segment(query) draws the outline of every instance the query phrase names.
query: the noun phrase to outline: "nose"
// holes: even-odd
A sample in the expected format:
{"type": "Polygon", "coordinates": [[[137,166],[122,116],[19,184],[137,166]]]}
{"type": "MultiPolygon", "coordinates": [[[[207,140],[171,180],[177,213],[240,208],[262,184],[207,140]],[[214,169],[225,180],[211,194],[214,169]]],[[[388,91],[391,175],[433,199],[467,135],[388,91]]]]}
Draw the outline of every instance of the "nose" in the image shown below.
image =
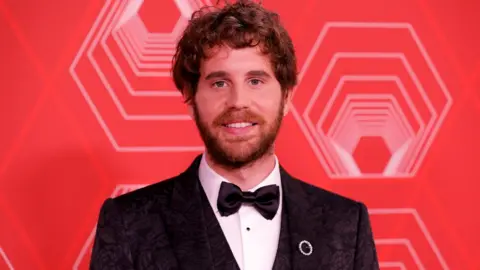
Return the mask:
{"type": "Polygon", "coordinates": [[[251,100],[251,98],[249,94],[247,89],[243,89],[243,87],[239,86],[231,88],[231,91],[229,91],[229,96],[227,100],[228,106],[239,108],[243,108],[248,107],[251,100]]]}

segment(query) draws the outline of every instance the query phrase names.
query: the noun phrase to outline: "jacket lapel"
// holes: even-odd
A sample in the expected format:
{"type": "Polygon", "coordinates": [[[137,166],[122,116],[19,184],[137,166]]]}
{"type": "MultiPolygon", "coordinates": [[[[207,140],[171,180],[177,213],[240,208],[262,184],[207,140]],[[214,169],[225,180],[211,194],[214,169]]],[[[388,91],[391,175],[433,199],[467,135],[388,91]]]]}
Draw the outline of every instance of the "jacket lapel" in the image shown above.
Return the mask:
{"type": "Polygon", "coordinates": [[[212,261],[215,269],[235,270],[239,270],[239,267],[227,241],[222,229],[217,219],[205,193],[201,188],[202,205],[204,216],[206,233],[207,235],[211,252],[212,261]]]}
{"type": "Polygon", "coordinates": [[[282,213],[280,232],[278,246],[277,251],[272,270],[291,270],[291,243],[288,222],[288,215],[284,206],[281,215],[282,213]]]}
{"type": "MultiPolygon", "coordinates": [[[[239,269],[232,252],[197,177],[201,156],[198,156],[187,170],[176,178],[171,200],[171,212],[167,216],[166,221],[172,245],[181,269],[201,270],[206,269],[238,270],[239,269]]],[[[315,198],[308,191],[308,185],[290,176],[284,169],[280,166],[283,194],[283,208],[280,235],[277,253],[273,268],[275,270],[300,270],[319,269],[323,261],[329,261],[330,257],[327,244],[329,239],[328,232],[325,227],[324,208],[322,204],[314,204],[315,198]],[[304,255],[301,250],[309,252],[307,244],[299,245],[306,240],[313,248],[310,255],[304,255]]]]}
{"type": "MultiPolygon", "coordinates": [[[[325,240],[328,239],[324,226],[323,205],[315,205],[314,200],[306,188],[308,185],[293,178],[281,167],[281,175],[283,191],[284,207],[287,215],[286,219],[290,243],[291,267],[289,269],[307,270],[312,269],[319,269],[323,259],[329,261],[329,254],[325,240]],[[312,248],[310,255],[310,251],[308,243],[312,248]]],[[[283,248],[278,251],[283,252],[283,248]]]]}
{"type": "Polygon", "coordinates": [[[172,245],[181,269],[189,270],[218,269],[238,269],[235,259],[221,228],[201,186],[198,177],[198,172],[201,156],[197,156],[189,168],[175,179],[174,189],[172,193],[171,204],[172,213],[166,218],[169,225],[172,245]]]}

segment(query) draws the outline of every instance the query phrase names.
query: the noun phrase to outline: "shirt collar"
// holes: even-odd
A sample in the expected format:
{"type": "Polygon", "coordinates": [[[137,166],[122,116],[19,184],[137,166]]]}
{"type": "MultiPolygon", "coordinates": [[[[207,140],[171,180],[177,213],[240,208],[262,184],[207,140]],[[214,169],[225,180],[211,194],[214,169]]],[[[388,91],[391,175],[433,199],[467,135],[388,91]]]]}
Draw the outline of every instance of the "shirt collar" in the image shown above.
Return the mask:
{"type": "MultiPolygon", "coordinates": [[[[220,188],[222,182],[231,182],[217,173],[210,167],[206,161],[205,154],[203,154],[201,160],[198,173],[201,184],[213,209],[217,212],[217,203],[218,195],[220,188]]],[[[281,181],[278,158],[275,155],[275,165],[273,169],[270,173],[264,180],[254,187],[248,190],[250,191],[254,191],[261,187],[269,185],[274,184],[278,185],[280,189],[280,194],[282,194],[281,187],[281,181]]]]}

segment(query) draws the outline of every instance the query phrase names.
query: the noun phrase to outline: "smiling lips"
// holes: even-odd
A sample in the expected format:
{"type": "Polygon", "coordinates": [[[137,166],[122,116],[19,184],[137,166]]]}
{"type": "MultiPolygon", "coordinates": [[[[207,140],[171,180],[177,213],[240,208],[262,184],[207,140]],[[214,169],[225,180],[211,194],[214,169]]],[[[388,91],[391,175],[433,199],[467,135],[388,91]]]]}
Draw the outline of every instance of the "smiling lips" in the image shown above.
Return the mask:
{"type": "Polygon", "coordinates": [[[246,135],[251,131],[252,131],[254,127],[258,125],[258,123],[254,122],[232,122],[230,123],[222,124],[222,126],[227,132],[228,133],[234,135],[246,135]]]}
{"type": "Polygon", "coordinates": [[[222,130],[228,135],[236,137],[237,140],[239,136],[240,137],[245,138],[245,136],[252,135],[255,130],[264,122],[261,117],[252,112],[248,110],[242,110],[232,109],[228,110],[219,116],[214,122],[216,124],[220,126],[222,130]]]}
{"type": "Polygon", "coordinates": [[[233,123],[223,124],[223,126],[230,128],[245,128],[250,126],[254,126],[258,124],[254,122],[235,122],[233,123]]]}

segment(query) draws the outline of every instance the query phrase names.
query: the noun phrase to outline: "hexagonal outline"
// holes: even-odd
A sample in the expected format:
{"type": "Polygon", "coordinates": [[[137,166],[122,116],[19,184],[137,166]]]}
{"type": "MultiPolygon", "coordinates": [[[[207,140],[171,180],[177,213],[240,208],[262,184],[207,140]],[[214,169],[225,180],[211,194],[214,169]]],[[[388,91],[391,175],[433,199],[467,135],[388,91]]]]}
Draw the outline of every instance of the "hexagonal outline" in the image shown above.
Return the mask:
{"type": "MultiPolygon", "coordinates": [[[[116,31],[130,20],[135,17],[139,19],[141,24],[139,28],[142,28],[143,36],[142,40],[146,41],[150,38],[158,39],[163,42],[174,43],[175,37],[170,33],[151,33],[144,23],[140,16],[138,16],[138,12],[143,4],[144,0],[138,1],[138,3],[133,3],[136,1],[129,1],[133,4],[128,5],[119,20],[116,26],[113,30],[116,31]]],[[[184,0],[172,0],[177,8],[179,9],[180,14],[179,18],[184,18],[188,20],[190,16],[194,10],[192,7],[192,3],[189,3],[184,0]]],[[[179,20],[178,19],[173,28],[173,32],[177,30],[179,20]]],[[[202,4],[200,0],[197,4],[201,4],[194,8],[199,8],[202,4]]]]}
{"type": "MultiPolygon", "coordinates": [[[[152,36],[161,38],[160,43],[174,44],[178,36],[187,23],[189,18],[196,8],[206,5],[211,5],[210,0],[205,0],[204,3],[200,0],[193,1],[185,0],[173,0],[175,4],[180,12],[180,16],[175,25],[171,33],[150,33],[139,15],[138,17],[138,11],[143,4],[143,0],[139,0],[140,4],[135,4],[135,1],[129,1],[135,5],[132,5],[126,2],[125,9],[118,12],[114,17],[121,17],[118,19],[112,19],[111,24],[103,33],[102,37],[101,46],[104,50],[118,74],[126,86],[130,94],[144,96],[180,96],[178,91],[153,91],[151,90],[138,92],[133,90],[127,79],[115,58],[106,44],[106,39],[111,35],[116,41],[124,57],[132,70],[137,77],[150,76],[166,77],[170,76],[170,72],[161,71],[155,72],[149,71],[145,72],[138,70],[139,65],[142,65],[141,60],[139,63],[136,58],[132,59],[129,53],[125,51],[129,49],[123,47],[123,42],[120,42],[116,33],[119,29],[121,24],[127,23],[125,22],[133,17],[138,18],[141,30],[147,39],[152,36]],[[130,18],[125,19],[126,16],[130,18]],[[131,6],[134,6],[132,10],[131,6]]],[[[145,47],[140,48],[140,54],[136,46],[132,46],[134,53],[142,59],[143,55],[142,53],[145,47]]],[[[167,66],[171,65],[169,60],[167,66]]]]}
{"type": "MultiPolygon", "coordinates": [[[[170,37],[160,37],[153,34],[147,32],[146,27],[141,19],[139,18],[134,21],[135,22],[130,22],[128,26],[121,28],[125,30],[124,34],[131,32],[135,32],[132,28],[134,28],[136,23],[140,24],[137,27],[144,29],[142,33],[136,32],[136,34],[141,35],[140,38],[143,42],[144,47],[141,46],[141,44],[136,43],[138,49],[139,48],[141,53],[147,53],[152,50],[165,48],[173,48],[171,46],[175,47],[178,34],[174,35],[170,37]]],[[[179,20],[173,28],[172,33],[180,32],[187,26],[188,22],[187,20],[179,20]]]]}
{"type": "MultiPolygon", "coordinates": [[[[126,25],[122,25],[122,29],[117,23],[117,28],[113,29],[112,34],[114,37],[117,32],[129,37],[132,44],[132,49],[136,49],[137,59],[144,61],[144,60],[153,59],[153,57],[148,57],[143,54],[146,53],[155,53],[160,55],[162,54],[162,50],[167,48],[172,50],[166,52],[173,55],[177,40],[181,33],[188,23],[188,18],[180,16],[173,28],[171,33],[163,34],[167,36],[165,38],[149,40],[149,39],[153,34],[149,32],[140,16],[135,16],[130,19],[135,18],[126,25]],[[139,42],[143,42],[143,45],[139,42]],[[148,44],[147,41],[151,41],[148,44]]],[[[140,62],[136,61],[137,67],[140,62]]],[[[143,75],[135,73],[140,77],[143,75]]],[[[178,8],[189,8],[187,7],[177,7],[178,8]]],[[[166,61],[170,62],[170,58],[166,61]]],[[[131,66],[132,70],[135,66],[131,66]]],[[[210,2],[206,1],[207,5],[210,2]]]]}
{"type": "MultiPolygon", "coordinates": [[[[394,108],[391,104],[385,105],[385,108],[380,110],[376,110],[360,109],[352,107],[356,105],[360,102],[353,102],[348,105],[346,113],[343,113],[347,116],[340,118],[341,122],[338,124],[339,128],[337,128],[333,131],[329,131],[328,137],[336,141],[338,137],[345,132],[344,127],[354,118],[360,118],[356,115],[358,111],[364,112],[371,112],[372,114],[380,111],[385,113],[388,119],[387,123],[393,122],[400,132],[403,138],[408,138],[414,135],[406,128],[399,124],[398,115],[400,115],[394,108]]],[[[366,121],[369,118],[365,118],[366,121]]]]}
{"type": "MultiPolygon", "coordinates": [[[[432,116],[429,121],[425,130],[419,130],[420,144],[421,145],[424,132],[429,132],[437,117],[437,114],[429,100],[424,89],[408,61],[403,53],[364,53],[336,52],[329,63],[327,68],[313,94],[307,106],[304,111],[303,118],[317,142],[320,147],[328,147],[328,141],[323,132],[319,133],[315,132],[309,121],[309,113],[329,77],[329,76],[338,60],[343,58],[347,59],[352,58],[370,58],[393,59],[400,59],[402,62],[417,88],[420,92],[424,101],[429,109],[432,116]]],[[[351,77],[361,81],[363,76],[366,80],[395,81],[410,108],[412,108],[411,100],[407,98],[408,94],[401,80],[395,75],[388,76],[370,75],[363,75],[357,76],[345,75],[340,78],[340,81],[346,77],[351,77]]],[[[328,110],[333,106],[334,97],[339,94],[335,92],[323,112],[322,116],[326,114],[328,110]]],[[[361,174],[359,177],[374,177],[376,178],[383,177],[383,175],[370,175],[361,174]]],[[[336,173],[336,177],[342,177],[353,178],[349,175],[339,175],[336,173]]],[[[410,174],[397,174],[398,177],[403,177],[410,174]]],[[[415,140],[410,147],[415,149],[415,140]]],[[[341,88],[337,87],[334,89],[338,92],[341,88]]],[[[338,83],[336,86],[344,84],[338,83]]],[[[330,153],[324,149],[325,153],[330,153]]],[[[326,154],[327,160],[329,158],[326,154]]],[[[353,177],[358,177],[354,175],[353,177]]]]}
{"type": "MultiPolygon", "coordinates": [[[[363,176],[363,177],[376,176],[380,174],[389,175],[387,168],[390,168],[393,161],[395,160],[393,155],[389,158],[388,162],[381,173],[372,173],[362,172],[357,161],[355,160],[354,153],[355,149],[358,145],[362,137],[366,135],[360,135],[355,138],[354,143],[354,148],[352,153],[348,152],[349,151],[344,151],[345,149],[335,142],[334,146],[340,154],[344,153],[344,155],[342,163],[342,168],[348,171],[350,177],[354,177],[363,176]]],[[[388,145],[384,136],[378,136],[381,137],[389,152],[391,151],[388,145]]]]}
{"type": "MultiPolygon", "coordinates": [[[[89,250],[90,245],[93,243],[95,236],[97,223],[95,223],[94,227],[82,247],[79,254],[76,259],[72,267],[73,270],[78,270],[81,263],[89,250]]],[[[117,193],[123,189],[127,189],[131,191],[147,186],[149,184],[118,184],[115,188],[110,197],[113,198],[117,193]]]]}
{"type": "MultiPolygon", "coordinates": [[[[122,116],[127,120],[190,120],[191,118],[187,115],[129,115],[119,100],[116,94],[95,58],[93,56],[93,52],[99,45],[104,51],[108,59],[113,66],[129,94],[133,96],[156,96],[160,97],[165,96],[182,96],[176,91],[135,91],[132,87],[119,64],[107,45],[105,40],[112,34],[112,30],[116,24],[116,18],[122,12],[117,10],[117,6],[120,1],[115,1],[114,6],[104,20],[93,41],[88,48],[87,56],[95,71],[101,80],[122,116]],[[111,19],[112,13],[114,18],[115,19],[111,19]]],[[[123,49],[122,54],[129,64],[129,67],[135,71],[134,67],[130,64],[132,60],[123,49]]],[[[121,49],[123,48],[122,43],[117,41],[117,43],[121,49]]],[[[91,31],[95,32],[99,28],[92,27],[91,31]]],[[[101,19],[105,16],[99,16],[98,19],[101,19]]],[[[82,55],[82,50],[77,54],[82,55]]],[[[88,36],[85,42],[88,43],[88,36]]],[[[148,74],[152,76],[157,74],[148,74]]]]}
{"type": "Polygon", "coordinates": [[[0,245],[0,259],[1,257],[7,266],[9,270],[14,270],[14,269],[13,265],[3,249],[2,248],[0,245]]]}
{"type": "MultiPolygon", "coordinates": [[[[408,107],[421,127],[413,138],[418,137],[418,134],[423,134],[424,130],[424,123],[414,105],[407,92],[406,88],[398,76],[394,75],[343,75],[337,83],[332,94],[317,123],[314,125],[309,115],[309,114],[315,102],[310,102],[316,99],[318,95],[313,95],[309,104],[305,110],[303,116],[307,126],[317,143],[323,150],[326,153],[325,158],[329,161],[332,168],[337,168],[332,172],[328,171],[338,177],[346,177],[350,178],[355,177],[373,177],[375,178],[387,176],[386,174],[365,174],[363,173],[351,175],[349,172],[344,170],[342,163],[338,161],[338,153],[332,154],[332,152],[337,152],[332,150],[329,141],[330,137],[319,128],[323,123],[330,110],[346,82],[357,81],[386,82],[395,82],[406,102],[408,107]]],[[[328,79],[330,73],[338,59],[348,56],[356,56],[356,54],[352,54],[336,53],[329,64],[329,71],[325,72],[319,85],[325,84],[328,79]]],[[[404,163],[406,157],[404,156],[401,161],[399,167],[404,163]]],[[[385,94],[365,95],[368,96],[382,96],[385,94]]],[[[403,176],[403,173],[397,173],[396,176],[403,176]]],[[[321,87],[317,87],[315,91],[317,92],[321,87]]],[[[335,126],[336,122],[331,125],[335,126]]],[[[412,148],[411,144],[408,148],[412,148]]],[[[435,115],[435,112],[430,111],[435,115]]],[[[407,65],[408,63],[403,64],[407,65]]]]}
{"type": "MultiPolygon", "coordinates": [[[[416,33],[412,24],[404,22],[364,22],[342,21],[329,21],[331,22],[326,22],[318,36],[299,74],[298,85],[302,81],[305,74],[308,70],[309,66],[328,31],[331,28],[345,28],[349,29],[366,28],[397,29],[407,29],[413,38],[418,48],[445,96],[447,101],[445,105],[442,109],[440,115],[437,120],[430,135],[416,161],[417,166],[413,167],[411,174],[402,177],[413,177],[417,172],[433,142],[438,133],[438,131],[450,109],[453,103],[453,102],[450,92],[443,81],[419,37],[416,33]]],[[[318,149],[316,143],[309,133],[307,127],[304,125],[302,117],[292,101],[291,111],[298,123],[308,142],[324,169],[330,168],[323,157],[325,154],[318,149]]],[[[329,174],[332,179],[340,179],[342,178],[329,174]]],[[[295,88],[295,93],[297,88],[295,88]]]]}
{"type": "MultiPolygon", "coordinates": [[[[138,44],[139,41],[137,33],[141,30],[133,31],[128,31],[128,33],[132,35],[129,40],[131,44],[130,49],[125,47],[124,40],[120,41],[120,37],[118,34],[120,29],[114,30],[119,24],[113,18],[108,29],[104,31],[101,40],[100,45],[105,52],[120,77],[124,80],[126,80],[124,73],[106,42],[109,37],[112,36],[121,50],[123,56],[127,61],[131,70],[132,70],[136,77],[166,77],[170,76],[170,72],[171,64],[169,60],[166,64],[162,64],[160,60],[159,63],[142,63],[143,58],[147,59],[147,57],[142,54],[144,46],[138,44]],[[140,71],[139,68],[150,68],[169,69],[166,71],[140,71]],[[154,65],[160,65],[163,67],[157,67],[154,65]],[[139,48],[135,45],[142,46],[142,48],[139,48]],[[132,53],[135,57],[131,55],[132,53]]],[[[180,26],[184,26],[186,19],[181,16],[176,23],[176,24],[171,33],[165,34],[168,35],[167,40],[171,40],[171,42],[165,42],[165,44],[173,44],[181,30],[180,26]]],[[[160,94],[158,92],[150,91],[141,91],[141,95],[151,96],[151,95],[155,96],[160,94]]],[[[170,59],[172,58],[175,48],[167,50],[168,53],[172,53],[170,59]]],[[[148,31],[145,26],[136,28],[141,28],[142,32],[148,31]]],[[[131,86],[127,86],[127,87],[132,95],[131,86]]],[[[137,23],[141,23],[141,17],[135,15],[140,21],[137,23]]],[[[114,16],[122,16],[121,12],[120,12],[114,16]]],[[[124,31],[120,31],[125,37],[126,33],[124,31]]],[[[180,4],[179,9],[185,6],[180,4]]],[[[153,59],[152,57],[148,57],[148,59],[153,59]]],[[[129,26],[126,30],[130,30],[129,26]]]]}
{"type": "MultiPolygon", "coordinates": [[[[400,107],[396,100],[392,95],[382,95],[382,98],[388,99],[392,102],[386,106],[389,111],[392,111],[391,116],[396,122],[404,122],[397,124],[404,134],[405,130],[407,133],[411,133],[410,136],[411,137],[405,136],[405,138],[413,138],[415,136],[412,129],[410,125],[406,120],[403,111],[399,109],[400,107]],[[403,125],[407,125],[406,129],[403,125]],[[404,117],[398,117],[399,115],[404,117]]],[[[349,102],[353,97],[347,97],[341,107],[335,120],[337,120],[343,124],[337,128],[341,123],[335,123],[335,129],[331,135],[330,129],[328,133],[328,139],[335,140],[337,136],[337,133],[343,132],[345,119],[349,118],[353,110],[350,110],[353,102],[349,102]],[[348,114],[345,112],[348,107],[348,114]],[[344,105],[347,103],[348,101],[348,105],[344,105]]],[[[362,173],[361,175],[364,177],[378,177],[379,174],[362,173]]],[[[393,174],[386,171],[392,171],[387,169],[382,173],[385,176],[389,176],[393,174]]],[[[411,139],[407,139],[404,145],[408,145],[411,143],[411,139]]],[[[379,104],[372,103],[372,108],[379,104]]],[[[342,161],[341,166],[343,171],[344,170],[342,161]]],[[[394,160],[393,155],[390,160],[394,160]]],[[[349,172],[342,171],[344,174],[349,172]]],[[[358,96],[354,98],[359,99],[358,96]]],[[[390,166],[387,164],[387,168],[390,166]]],[[[356,176],[355,174],[351,176],[356,176]]],[[[398,166],[394,167],[397,168],[398,166]]]]}
{"type": "MultiPolygon", "coordinates": [[[[388,76],[378,75],[380,76],[362,75],[345,75],[340,78],[335,88],[334,92],[331,96],[327,105],[322,113],[320,118],[315,125],[316,128],[324,122],[333,104],[336,98],[340,93],[343,86],[346,82],[366,81],[377,82],[381,82],[390,81],[395,82],[406,101],[407,105],[418,122],[423,132],[425,125],[411,99],[408,94],[405,86],[402,82],[399,77],[394,75],[388,76]]],[[[398,103],[396,99],[390,94],[377,94],[373,95],[367,94],[355,94],[355,96],[365,96],[365,98],[370,98],[375,97],[379,98],[387,95],[392,96],[392,100],[394,100],[395,104],[398,104],[398,108],[401,108],[398,103]]],[[[348,100],[351,93],[345,98],[348,100]]],[[[332,126],[334,126],[336,122],[332,122],[332,126]]],[[[303,114],[306,115],[307,111],[303,114]]]]}
{"type": "MultiPolygon", "coordinates": [[[[117,31],[113,31],[111,35],[114,39],[119,47],[133,72],[138,77],[170,77],[171,61],[173,54],[174,56],[175,50],[174,43],[167,43],[151,44],[161,48],[150,49],[146,49],[144,44],[139,44],[138,31],[131,30],[133,22],[129,25],[122,28],[117,31]],[[139,69],[164,69],[167,71],[142,71],[139,69]],[[149,50],[153,53],[148,54],[149,50]]],[[[107,44],[105,44],[107,38],[103,38],[102,44],[109,48],[107,44]]]]}
{"type": "MultiPolygon", "coordinates": [[[[90,43],[88,56],[90,61],[101,78],[105,77],[96,63],[92,55],[92,50],[98,46],[99,40],[102,36],[102,47],[105,51],[116,70],[121,70],[115,58],[110,51],[104,42],[105,37],[109,36],[108,33],[112,34],[110,29],[114,28],[113,25],[118,25],[115,19],[109,19],[116,11],[118,14],[112,16],[116,17],[123,11],[121,10],[115,10],[118,6],[121,1],[108,0],[103,9],[100,13],[90,32],[84,42],[86,45],[91,40],[91,36],[96,30],[100,29],[96,34],[94,40],[91,45],[90,43]],[[108,15],[104,16],[104,12],[107,6],[109,6],[112,1],[114,1],[114,7],[110,10],[108,15]],[[97,26],[104,17],[109,17],[103,22],[101,27],[97,26]],[[109,29],[104,29],[107,27],[109,29]],[[105,25],[109,25],[108,27],[105,25]]],[[[134,96],[180,96],[179,92],[175,90],[175,94],[169,93],[164,93],[156,91],[143,91],[139,92],[133,91],[129,83],[126,85],[129,93],[134,96]]],[[[188,9],[188,4],[183,4],[184,0],[176,0],[177,7],[185,9],[188,9]]],[[[123,82],[128,81],[122,71],[119,75],[123,82]]],[[[82,55],[85,49],[82,47],[76,55],[82,55]]],[[[170,120],[160,116],[159,120],[170,120]]],[[[180,14],[186,14],[186,11],[180,10],[180,14]]],[[[128,54],[124,54],[124,56],[127,60],[129,59],[128,54]]],[[[109,91],[111,95],[115,95],[113,91],[109,91]]],[[[180,17],[176,24],[183,19],[180,17]]],[[[111,97],[115,100],[119,100],[115,97],[111,97]]],[[[186,120],[184,119],[172,119],[175,120],[186,120]]],[[[115,104],[122,106],[119,102],[115,104]]],[[[179,27],[175,27],[174,30],[177,29],[179,27]]],[[[75,62],[72,66],[76,66],[75,62]]],[[[155,120],[150,118],[147,120],[155,120]]],[[[167,34],[172,36],[172,33],[167,34]]],[[[126,119],[128,118],[128,113],[126,119]]],[[[135,120],[134,118],[131,120],[135,120]]]]}
{"type": "MultiPolygon", "coordinates": [[[[341,135],[344,135],[346,131],[345,132],[345,127],[353,123],[357,123],[360,128],[360,123],[373,118],[376,118],[376,120],[380,120],[380,116],[374,116],[374,114],[381,112],[385,115],[381,118],[387,119],[387,121],[383,121],[387,124],[392,121],[392,117],[389,108],[373,110],[374,109],[360,109],[353,107],[359,102],[352,102],[352,106],[348,105],[348,114],[344,117],[342,117],[342,122],[338,125],[341,127],[332,132],[328,132],[332,134],[328,136],[333,140],[338,142],[340,138],[345,138],[341,135]],[[361,116],[358,114],[367,114],[368,112],[369,116],[361,116]]],[[[365,136],[364,133],[360,133],[360,135],[358,136],[355,133],[355,137],[357,137],[365,136]]],[[[383,126],[375,125],[370,125],[371,127],[375,126],[376,128],[380,128],[383,126]]],[[[402,135],[404,132],[402,130],[402,135]]]]}
{"type": "MultiPolygon", "coordinates": [[[[110,19],[112,13],[114,17],[122,13],[122,10],[116,10],[121,1],[115,1],[114,6],[106,17],[108,17],[102,24],[92,43],[89,47],[88,53],[88,57],[97,74],[100,78],[117,108],[125,120],[145,120],[174,121],[191,120],[191,116],[187,115],[131,115],[126,112],[118,97],[113,89],[93,56],[93,51],[98,45],[100,38],[101,40],[101,46],[107,55],[111,63],[114,67],[117,73],[130,95],[135,96],[156,96],[160,97],[165,96],[181,96],[178,91],[134,91],[127,79],[120,66],[106,44],[105,45],[105,40],[109,32],[111,35],[111,30],[116,23],[116,19],[110,19]]],[[[130,63],[131,59],[124,53],[126,60],[130,63]]],[[[95,32],[99,28],[94,26],[91,31],[95,32]]],[[[101,13],[97,19],[99,20],[103,18],[101,13]]],[[[88,43],[88,35],[85,41],[85,43],[88,43]]],[[[184,6],[186,5],[177,5],[177,7],[184,6]]],[[[176,1],[182,3],[184,1],[176,1]]],[[[119,47],[122,48],[122,47],[119,43],[119,47]]],[[[79,54],[82,54],[80,49],[79,54]]],[[[109,2],[105,5],[108,6],[109,2]]],[[[112,0],[107,1],[111,2],[112,0]]]]}
{"type": "Polygon", "coordinates": [[[434,240],[429,231],[425,223],[418,212],[415,208],[372,208],[368,210],[369,216],[376,215],[412,215],[417,224],[424,235],[427,242],[434,253],[443,270],[450,270],[446,262],[434,240]]]}
{"type": "MultiPolygon", "coordinates": [[[[135,32],[137,36],[141,34],[132,30],[132,22],[128,25],[111,34],[119,45],[120,50],[124,50],[122,54],[129,56],[129,57],[124,56],[137,77],[156,76],[163,76],[167,74],[170,76],[170,72],[140,72],[138,68],[145,68],[155,64],[142,64],[143,61],[151,61],[166,62],[170,64],[175,48],[175,43],[169,43],[147,44],[150,46],[139,44],[138,38],[133,37],[135,32]],[[167,50],[169,56],[164,56],[162,50],[167,50]],[[152,51],[151,55],[147,56],[144,55],[152,51]],[[156,54],[152,54],[154,50],[156,54]],[[152,47],[154,48],[147,48],[152,47]]],[[[154,66],[150,68],[160,68],[155,66],[154,66]]],[[[176,27],[173,31],[177,32],[176,27]]],[[[171,66],[169,64],[169,70],[171,66]]]]}
{"type": "MultiPolygon", "coordinates": [[[[84,55],[87,48],[94,35],[99,35],[96,32],[102,20],[109,9],[111,9],[110,5],[112,1],[119,2],[114,0],[107,0],[93,24],[69,68],[69,72],[82,93],[82,95],[91,109],[104,132],[116,151],[121,152],[199,152],[204,150],[204,146],[120,146],[111,132],[109,128],[89,94],[86,88],[77,74],[75,69],[80,59],[84,55]]],[[[191,120],[191,118],[187,115],[164,115],[138,116],[128,116],[125,111],[120,108],[124,108],[114,93],[113,94],[113,102],[125,120],[132,120],[149,121],[153,120],[160,121],[168,121],[191,120]]],[[[105,84],[106,80],[104,77],[97,73],[110,95],[112,97],[112,91],[110,85],[105,84]]],[[[90,63],[95,66],[90,57],[89,56],[90,63]]]]}
{"type": "Polygon", "coordinates": [[[383,245],[401,245],[406,247],[413,259],[418,269],[422,270],[426,269],[421,261],[421,260],[412,244],[410,240],[406,238],[383,238],[379,239],[375,239],[375,244],[376,246],[383,245]]]}
{"type": "MultiPolygon", "coordinates": [[[[356,142],[351,145],[356,146],[361,137],[366,136],[378,136],[387,139],[379,131],[391,122],[393,122],[391,114],[389,109],[376,110],[360,109],[349,109],[353,107],[349,105],[348,115],[344,119],[341,124],[341,128],[336,132],[329,136],[333,141],[341,142],[343,141],[338,139],[343,139],[346,132],[344,127],[349,125],[353,122],[357,124],[362,129],[361,122],[367,122],[373,118],[377,118],[377,120],[386,120],[383,125],[374,125],[372,124],[366,125],[362,128],[369,128],[377,130],[373,135],[365,135],[365,131],[354,134],[352,142],[356,142]],[[382,117],[382,119],[378,116],[374,116],[371,114],[381,112],[385,113],[385,116],[382,117]],[[364,114],[369,112],[370,116],[359,116],[359,114],[364,114]]],[[[388,146],[389,151],[392,152],[392,149],[388,146]]],[[[386,140],[386,145],[390,145],[387,142],[386,140]]],[[[405,132],[401,130],[402,134],[405,132]]],[[[347,151],[351,154],[353,152],[347,151]]]]}
{"type": "MultiPolygon", "coordinates": [[[[179,9],[180,13],[180,16],[185,18],[189,18],[191,14],[195,11],[193,7],[198,8],[205,4],[200,0],[172,0],[179,9]]],[[[138,11],[143,4],[144,0],[136,0],[138,3],[136,8],[130,9],[129,15],[131,19],[131,17],[138,13],[138,11]]],[[[169,37],[169,35],[167,34],[157,33],[159,34],[153,34],[153,36],[162,38],[169,37]]],[[[207,4],[211,4],[210,0],[208,0],[207,4]]],[[[136,2],[131,0],[130,0],[130,2],[136,2]]],[[[127,18],[127,15],[123,16],[127,18]]],[[[146,30],[148,31],[147,27],[146,30]]]]}
{"type": "MultiPolygon", "coordinates": [[[[343,122],[343,120],[347,106],[350,106],[352,99],[370,99],[370,97],[359,94],[352,94],[347,96],[337,114],[336,118],[338,118],[333,121],[332,125],[327,133],[327,136],[330,137],[334,136],[339,128],[338,126],[338,122],[343,122]]],[[[386,106],[394,112],[398,112],[391,115],[393,116],[403,114],[403,111],[400,106],[396,99],[390,94],[384,94],[380,96],[379,95],[379,99],[387,99],[391,101],[390,106],[386,106]]],[[[407,132],[405,133],[409,133],[412,137],[414,134],[413,130],[410,124],[406,123],[405,127],[401,129],[407,132]]],[[[424,125],[423,120],[420,126],[424,125]]],[[[400,121],[400,118],[395,120],[400,121]]],[[[372,108],[374,105],[372,102],[372,108]]]]}
{"type": "MultiPolygon", "coordinates": [[[[372,133],[364,131],[359,134],[355,134],[356,138],[354,139],[358,142],[361,137],[368,136],[377,136],[382,137],[385,141],[387,147],[390,152],[396,151],[390,146],[388,134],[382,133],[386,126],[395,125],[396,129],[394,130],[397,131],[402,135],[406,135],[405,130],[401,130],[394,116],[392,116],[391,110],[387,109],[375,110],[375,112],[382,112],[386,114],[382,118],[386,120],[383,124],[379,125],[374,125],[370,124],[365,128],[369,127],[376,130],[372,133]]],[[[371,120],[373,116],[358,116],[359,112],[361,114],[372,112],[373,114],[374,110],[360,110],[350,110],[349,114],[344,122],[343,126],[352,121],[356,121],[360,125],[361,122],[369,122],[366,120],[371,120]]],[[[342,129],[340,133],[332,135],[332,139],[337,140],[338,142],[338,138],[346,132],[342,129]]],[[[409,136],[402,136],[403,141],[408,141],[409,136]]]]}
{"type": "Polygon", "coordinates": [[[379,266],[381,269],[384,268],[400,268],[402,270],[408,270],[403,262],[397,262],[387,261],[389,262],[382,261],[384,262],[379,262],[379,266]]]}

